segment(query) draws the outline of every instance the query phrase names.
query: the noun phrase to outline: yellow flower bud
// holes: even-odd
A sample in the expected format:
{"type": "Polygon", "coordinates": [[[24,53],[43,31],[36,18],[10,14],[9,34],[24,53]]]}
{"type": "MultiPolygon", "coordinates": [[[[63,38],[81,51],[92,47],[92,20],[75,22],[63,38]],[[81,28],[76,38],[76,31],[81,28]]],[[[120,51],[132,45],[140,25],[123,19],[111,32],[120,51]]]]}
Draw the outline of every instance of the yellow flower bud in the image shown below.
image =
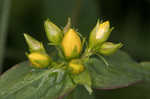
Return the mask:
{"type": "Polygon", "coordinates": [[[69,64],[69,66],[72,70],[73,75],[74,74],[78,74],[84,71],[84,67],[80,61],[76,59],[72,60],[71,61],[69,64]]]}
{"type": "Polygon", "coordinates": [[[48,55],[36,52],[34,52],[28,55],[29,62],[30,61],[34,67],[39,68],[45,68],[49,66],[51,62],[51,59],[48,55]]]}
{"type": "Polygon", "coordinates": [[[121,43],[115,44],[111,42],[106,42],[104,43],[103,43],[99,51],[101,54],[106,55],[110,55],[116,52],[117,50],[123,46],[123,44],[121,43]]]}
{"type": "Polygon", "coordinates": [[[109,36],[111,31],[113,30],[111,28],[110,30],[110,25],[109,21],[106,21],[100,24],[99,21],[98,21],[96,25],[92,31],[91,30],[89,41],[89,47],[92,48],[96,46],[99,46],[100,45],[107,40],[109,36]]]}
{"type": "Polygon", "coordinates": [[[62,41],[62,46],[64,53],[64,54],[66,57],[67,58],[74,58],[78,56],[79,56],[80,53],[82,48],[81,44],[81,40],[79,36],[78,35],[75,30],[71,29],[70,28],[66,34],[65,32],[65,35],[62,41]]]}

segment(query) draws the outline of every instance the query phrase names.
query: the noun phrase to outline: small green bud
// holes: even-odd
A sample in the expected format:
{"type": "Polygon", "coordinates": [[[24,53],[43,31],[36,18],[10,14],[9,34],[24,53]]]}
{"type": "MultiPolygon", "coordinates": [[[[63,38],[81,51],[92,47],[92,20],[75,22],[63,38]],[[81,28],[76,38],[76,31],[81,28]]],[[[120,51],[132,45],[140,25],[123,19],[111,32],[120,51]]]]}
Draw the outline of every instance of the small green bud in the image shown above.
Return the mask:
{"type": "Polygon", "coordinates": [[[34,38],[27,34],[24,34],[25,39],[28,45],[30,52],[44,52],[45,54],[45,50],[44,47],[42,43],[38,41],[34,38]]]}
{"type": "Polygon", "coordinates": [[[107,40],[109,36],[111,31],[113,30],[111,28],[110,30],[110,25],[109,21],[106,21],[100,24],[99,21],[98,21],[96,25],[92,31],[91,31],[89,39],[89,47],[92,48],[93,48],[100,45],[107,40]]]}
{"type": "Polygon", "coordinates": [[[48,55],[37,52],[33,52],[33,53],[27,55],[29,60],[32,64],[34,67],[39,68],[45,68],[49,66],[51,62],[51,59],[48,55]]]}
{"type": "Polygon", "coordinates": [[[103,43],[99,51],[101,53],[99,54],[106,55],[107,56],[112,54],[116,52],[117,50],[123,46],[123,44],[121,43],[115,44],[111,42],[106,42],[104,43],[103,43]]]}
{"type": "Polygon", "coordinates": [[[49,41],[52,43],[56,44],[60,44],[63,37],[63,35],[61,29],[60,29],[53,23],[49,20],[46,20],[44,25],[46,33],[47,36],[49,41]]]}

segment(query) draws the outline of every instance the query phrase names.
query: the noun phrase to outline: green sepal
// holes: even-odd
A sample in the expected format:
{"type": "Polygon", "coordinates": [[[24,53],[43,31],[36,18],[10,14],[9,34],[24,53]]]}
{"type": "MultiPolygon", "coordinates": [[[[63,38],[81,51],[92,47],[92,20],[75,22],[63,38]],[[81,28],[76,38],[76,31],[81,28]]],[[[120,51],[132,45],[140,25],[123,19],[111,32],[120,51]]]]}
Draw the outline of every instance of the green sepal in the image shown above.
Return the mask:
{"type": "Polygon", "coordinates": [[[72,52],[70,57],[67,57],[67,59],[75,58],[79,57],[79,53],[80,54],[79,52],[78,54],[77,47],[75,46],[72,52]]]}
{"type": "Polygon", "coordinates": [[[69,16],[68,21],[66,25],[63,30],[64,34],[71,28],[71,18],[69,16]]]}
{"type": "MultiPolygon", "coordinates": [[[[64,59],[65,58],[68,60],[79,57],[80,53],[78,53],[77,48],[76,46],[75,46],[70,56],[69,57],[64,55],[64,51],[61,53],[61,57],[62,55],[64,59]]],[[[63,47],[60,48],[63,50],[63,47]]]]}

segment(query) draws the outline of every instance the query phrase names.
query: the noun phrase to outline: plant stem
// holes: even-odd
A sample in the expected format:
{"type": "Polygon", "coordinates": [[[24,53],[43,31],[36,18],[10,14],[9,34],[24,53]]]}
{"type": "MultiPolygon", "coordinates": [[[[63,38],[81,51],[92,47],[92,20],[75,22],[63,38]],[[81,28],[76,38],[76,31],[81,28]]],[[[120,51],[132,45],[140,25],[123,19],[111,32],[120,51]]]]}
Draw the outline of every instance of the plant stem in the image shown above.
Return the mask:
{"type": "Polygon", "coordinates": [[[4,0],[0,1],[1,2],[2,10],[0,20],[0,74],[2,72],[2,68],[3,58],[5,48],[5,44],[6,40],[7,32],[8,21],[10,8],[11,0],[4,0]]]}
{"type": "Polygon", "coordinates": [[[107,61],[102,55],[95,53],[95,51],[90,50],[92,49],[87,48],[83,54],[83,56],[81,58],[82,60],[87,61],[89,60],[89,57],[93,54],[97,55],[104,63],[108,68],[109,64],[107,61]]]}
{"type": "Polygon", "coordinates": [[[89,60],[89,58],[93,53],[88,47],[83,54],[81,58],[82,60],[87,61],[89,60]]]}

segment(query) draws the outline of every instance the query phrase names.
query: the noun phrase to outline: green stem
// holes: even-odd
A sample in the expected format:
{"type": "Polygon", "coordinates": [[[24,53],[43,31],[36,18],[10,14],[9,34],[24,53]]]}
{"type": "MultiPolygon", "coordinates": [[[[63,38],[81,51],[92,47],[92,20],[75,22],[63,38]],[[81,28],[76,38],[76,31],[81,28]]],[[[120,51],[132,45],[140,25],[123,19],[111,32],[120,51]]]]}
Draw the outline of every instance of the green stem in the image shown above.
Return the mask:
{"type": "Polygon", "coordinates": [[[104,65],[109,66],[109,63],[107,61],[102,55],[95,53],[95,51],[90,50],[92,49],[87,48],[83,54],[84,55],[80,58],[86,62],[87,61],[88,61],[91,55],[96,54],[101,60],[102,58],[102,61],[106,64],[104,65]]]}
{"type": "Polygon", "coordinates": [[[61,45],[57,45],[59,46],[56,46],[56,48],[58,52],[59,57],[63,60],[65,60],[65,57],[62,51],[61,45]]]}
{"type": "Polygon", "coordinates": [[[83,54],[81,58],[82,60],[87,61],[88,61],[90,56],[93,54],[92,49],[91,51],[88,47],[83,54]]]}
{"type": "Polygon", "coordinates": [[[90,57],[90,50],[87,49],[87,51],[86,49],[81,58],[85,58],[90,57]]]}
{"type": "Polygon", "coordinates": [[[2,8],[2,12],[0,20],[0,74],[2,72],[2,68],[3,58],[5,47],[6,38],[7,34],[7,28],[8,24],[9,14],[10,8],[11,0],[2,0],[1,2],[0,0],[2,8]]]}

